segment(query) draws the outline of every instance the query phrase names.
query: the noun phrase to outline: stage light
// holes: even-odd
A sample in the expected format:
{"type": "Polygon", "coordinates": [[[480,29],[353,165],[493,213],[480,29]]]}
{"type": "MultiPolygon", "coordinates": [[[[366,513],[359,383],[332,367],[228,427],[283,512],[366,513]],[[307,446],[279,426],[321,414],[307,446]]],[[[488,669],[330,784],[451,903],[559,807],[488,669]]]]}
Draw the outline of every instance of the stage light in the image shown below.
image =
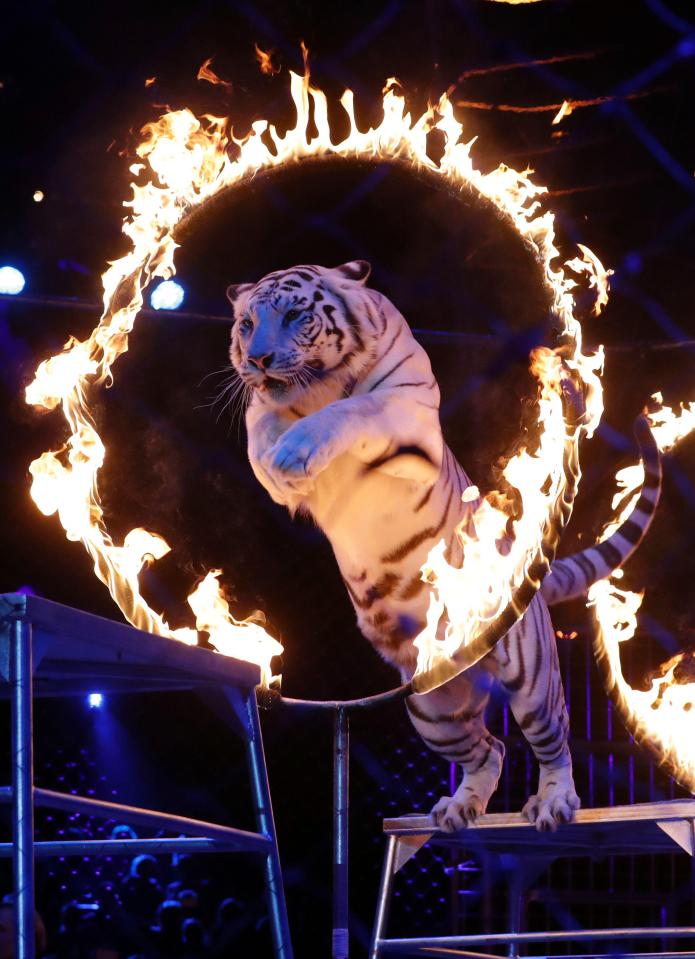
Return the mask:
{"type": "Polygon", "coordinates": [[[33,200],[38,203],[42,202],[45,197],[45,195],[42,190],[36,190],[33,194],[33,200]]]}
{"type": "Polygon", "coordinates": [[[623,263],[626,272],[631,275],[638,275],[642,269],[643,261],[641,256],[638,252],[632,251],[626,254],[623,263]]]}
{"type": "Polygon", "coordinates": [[[0,266],[0,294],[17,295],[23,291],[26,281],[24,275],[19,269],[9,265],[0,266]]]}
{"type": "Polygon", "coordinates": [[[175,310],[179,308],[184,300],[185,292],[183,287],[177,282],[173,280],[167,280],[160,283],[152,292],[150,296],[150,303],[153,309],[158,310],[175,310]]]}
{"type": "Polygon", "coordinates": [[[104,703],[104,698],[102,693],[97,692],[93,692],[88,695],[87,700],[88,707],[91,709],[101,709],[104,703]]]}

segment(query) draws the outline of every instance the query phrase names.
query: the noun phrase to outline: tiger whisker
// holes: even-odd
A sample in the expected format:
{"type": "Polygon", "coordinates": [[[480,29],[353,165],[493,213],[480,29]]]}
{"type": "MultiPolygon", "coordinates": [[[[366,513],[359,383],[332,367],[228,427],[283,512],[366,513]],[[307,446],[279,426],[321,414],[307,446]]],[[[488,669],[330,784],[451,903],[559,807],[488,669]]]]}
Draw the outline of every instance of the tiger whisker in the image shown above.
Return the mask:
{"type": "Polygon", "coordinates": [[[212,377],[216,376],[220,376],[226,373],[230,373],[234,376],[238,376],[237,372],[231,364],[228,365],[217,370],[211,372],[207,374],[201,379],[197,385],[199,388],[207,380],[212,377]]]}
{"type": "Polygon", "coordinates": [[[250,401],[251,391],[247,385],[243,383],[243,389],[237,392],[234,398],[234,402],[230,419],[230,424],[227,433],[228,437],[233,426],[236,425],[237,435],[237,440],[239,440],[241,435],[241,428],[244,411],[250,401]]]}
{"type": "Polygon", "coordinates": [[[235,403],[238,398],[245,395],[246,385],[243,381],[239,380],[225,389],[220,395],[212,406],[219,402],[225,401],[220,409],[216,418],[216,422],[218,422],[226,410],[235,403]]]}
{"type": "Polygon", "coordinates": [[[196,409],[207,408],[212,408],[226,396],[230,390],[237,390],[239,387],[239,381],[231,377],[230,380],[222,386],[221,390],[215,395],[211,397],[209,402],[201,404],[195,407],[196,409]]]}

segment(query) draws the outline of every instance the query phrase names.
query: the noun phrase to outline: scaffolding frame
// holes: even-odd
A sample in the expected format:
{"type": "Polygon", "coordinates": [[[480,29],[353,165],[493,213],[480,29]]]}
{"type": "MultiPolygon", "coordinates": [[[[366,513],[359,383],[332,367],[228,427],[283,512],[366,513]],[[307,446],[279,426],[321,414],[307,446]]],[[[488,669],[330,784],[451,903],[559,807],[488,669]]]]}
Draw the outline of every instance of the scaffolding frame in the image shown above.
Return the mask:
{"type": "Polygon", "coordinates": [[[18,959],[35,959],[35,860],[51,856],[195,853],[252,852],[263,858],[266,895],[275,959],[293,959],[284,890],[256,697],[261,669],[256,665],[161,637],[38,597],[3,593],[0,597],[0,695],[10,699],[12,786],[0,788],[0,802],[11,805],[13,843],[0,843],[0,857],[13,857],[15,921],[15,954],[18,959]],[[67,696],[92,691],[96,685],[106,693],[220,688],[223,692],[231,725],[245,745],[257,832],[252,832],[167,813],[41,789],[34,786],[33,753],[33,696],[67,696]],[[34,836],[34,807],[41,806],[102,817],[116,816],[123,822],[184,833],[186,837],[118,840],[37,841],[34,836]]]}

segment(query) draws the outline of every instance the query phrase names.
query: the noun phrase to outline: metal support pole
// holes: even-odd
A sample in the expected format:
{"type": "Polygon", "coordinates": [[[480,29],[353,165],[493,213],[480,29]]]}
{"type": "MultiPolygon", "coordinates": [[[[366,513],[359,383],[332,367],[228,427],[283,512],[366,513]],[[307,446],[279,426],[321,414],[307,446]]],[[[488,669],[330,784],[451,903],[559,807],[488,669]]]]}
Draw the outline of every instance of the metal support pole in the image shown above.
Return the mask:
{"type": "Polygon", "coordinates": [[[348,860],[349,790],[349,715],[346,709],[338,708],[335,713],[333,767],[334,774],[333,795],[333,909],[332,954],[333,959],[349,959],[349,907],[348,860]]]}
{"type": "Polygon", "coordinates": [[[19,959],[35,959],[34,879],[33,770],[32,716],[32,635],[31,624],[19,620],[11,623],[10,657],[13,804],[12,804],[14,885],[15,891],[15,956],[19,959]]]}
{"type": "Polygon", "coordinates": [[[246,743],[257,829],[272,840],[272,845],[265,859],[265,875],[267,900],[274,951],[276,959],[293,959],[293,954],[274,822],[256,699],[254,689],[246,698],[246,705],[248,716],[248,736],[246,743]]]}
{"type": "Polygon", "coordinates": [[[380,883],[374,929],[370,948],[369,959],[379,959],[379,943],[384,938],[388,916],[394,873],[395,861],[398,839],[395,835],[390,835],[388,839],[380,883]]]}
{"type": "MultiPolygon", "coordinates": [[[[523,866],[517,860],[516,867],[507,873],[508,905],[508,927],[510,933],[517,933],[521,932],[522,902],[524,886],[523,866]]],[[[519,955],[519,947],[517,941],[510,941],[507,951],[508,959],[516,959],[519,955]]]]}

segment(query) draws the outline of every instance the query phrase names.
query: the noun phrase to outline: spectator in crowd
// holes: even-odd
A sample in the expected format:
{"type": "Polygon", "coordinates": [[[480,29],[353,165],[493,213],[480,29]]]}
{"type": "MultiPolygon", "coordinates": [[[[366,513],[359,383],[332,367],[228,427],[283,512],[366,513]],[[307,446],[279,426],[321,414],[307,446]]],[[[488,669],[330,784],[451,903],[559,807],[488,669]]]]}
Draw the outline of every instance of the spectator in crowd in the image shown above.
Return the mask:
{"type": "MultiPolygon", "coordinates": [[[[112,855],[63,857],[48,861],[37,870],[37,899],[46,923],[36,914],[37,955],[50,959],[225,959],[232,955],[252,955],[258,945],[259,927],[264,911],[259,888],[252,884],[246,890],[253,901],[253,907],[230,895],[237,892],[224,859],[180,854],[156,857],[144,853],[133,857],[112,855]]],[[[133,840],[139,838],[137,832],[127,824],[95,818],[82,814],[37,810],[37,832],[43,840],[68,838],[133,840]]],[[[70,760],[62,747],[57,761],[45,765],[43,781],[48,787],[108,797],[115,795],[85,748],[76,757],[70,760]]],[[[0,903],[0,959],[14,957],[14,922],[11,900],[0,903]]]]}
{"type": "MultiPolygon", "coordinates": [[[[14,959],[15,955],[14,941],[15,937],[15,911],[14,904],[6,897],[0,905],[0,959],[14,959]]],[[[41,916],[36,911],[35,916],[35,946],[37,955],[42,956],[46,948],[46,930],[41,916]]]]}

